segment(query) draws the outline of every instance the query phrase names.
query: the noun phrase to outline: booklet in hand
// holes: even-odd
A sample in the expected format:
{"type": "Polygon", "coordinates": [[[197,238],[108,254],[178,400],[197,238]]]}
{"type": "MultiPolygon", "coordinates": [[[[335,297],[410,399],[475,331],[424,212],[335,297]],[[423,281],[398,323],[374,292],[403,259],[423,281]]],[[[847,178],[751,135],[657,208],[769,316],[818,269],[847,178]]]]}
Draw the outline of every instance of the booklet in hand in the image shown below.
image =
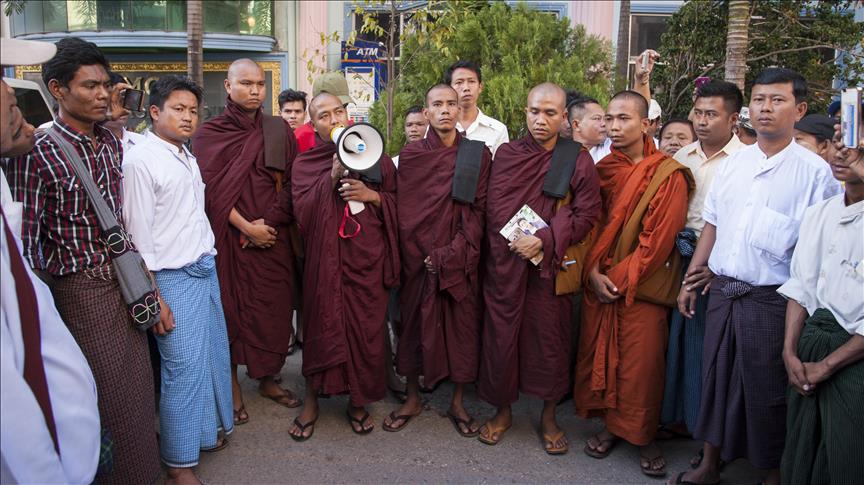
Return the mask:
{"type": "MultiPolygon", "coordinates": [[[[499,232],[503,237],[512,242],[526,235],[533,235],[539,230],[548,226],[538,214],[526,204],[521,207],[517,212],[499,232]]],[[[543,253],[542,251],[530,260],[535,265],[539,265],[543,258],[543,253]]]]}

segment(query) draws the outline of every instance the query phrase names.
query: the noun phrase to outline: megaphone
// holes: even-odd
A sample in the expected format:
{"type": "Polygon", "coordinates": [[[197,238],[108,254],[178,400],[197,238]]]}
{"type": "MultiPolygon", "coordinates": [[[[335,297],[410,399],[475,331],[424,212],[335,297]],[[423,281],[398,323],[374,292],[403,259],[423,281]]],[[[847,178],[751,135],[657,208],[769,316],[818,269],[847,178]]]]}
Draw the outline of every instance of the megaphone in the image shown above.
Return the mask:
{"type": "MultiPolygon", "coordinates": [[[[375,167],[383,154],[384,150],[384,143],[382,135],[375,127],[367,123],[357,123],[347,127],[340,126],[333,129],[330,134],[331,139],[337,147],[337,156],[341,164],[348,169],[355,172],[364,173],[375,167]]],[[[364,203],[357,201],[349,201],[348,204],[352,214],[357,214],[365,208],[364,203]]]]}

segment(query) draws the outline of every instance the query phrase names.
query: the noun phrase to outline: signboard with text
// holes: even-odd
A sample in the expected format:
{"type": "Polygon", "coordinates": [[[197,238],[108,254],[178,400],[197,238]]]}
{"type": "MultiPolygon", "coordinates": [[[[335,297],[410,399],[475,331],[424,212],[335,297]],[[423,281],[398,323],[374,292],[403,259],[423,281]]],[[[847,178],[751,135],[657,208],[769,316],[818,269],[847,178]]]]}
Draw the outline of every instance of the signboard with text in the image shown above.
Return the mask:
{"type": "Polygon", "coordinates": [[[349,88],[349,94],[355,102],[354,106],[349,109],[349,116],[353,122],[368,122],[371,108],[383,89],[386,82],[386,57],[383,48],[379,43],[360,40],[356,40],[352,45],[342,41],[342,66],[349,88]]]}

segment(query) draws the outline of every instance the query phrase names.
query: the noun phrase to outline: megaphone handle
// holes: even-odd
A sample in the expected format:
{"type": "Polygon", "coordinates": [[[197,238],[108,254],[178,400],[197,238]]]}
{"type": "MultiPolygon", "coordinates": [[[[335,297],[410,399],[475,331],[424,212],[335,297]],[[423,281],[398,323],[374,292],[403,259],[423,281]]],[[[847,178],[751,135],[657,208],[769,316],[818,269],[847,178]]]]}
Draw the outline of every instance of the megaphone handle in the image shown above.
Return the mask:
{"type": "Polygon", "coordinates": [[[363,202],[357,201],[348,201],[348,203],[350,210],[353,215],[359,214],[361,212],[365,209],[365,205],[363,202]]]}

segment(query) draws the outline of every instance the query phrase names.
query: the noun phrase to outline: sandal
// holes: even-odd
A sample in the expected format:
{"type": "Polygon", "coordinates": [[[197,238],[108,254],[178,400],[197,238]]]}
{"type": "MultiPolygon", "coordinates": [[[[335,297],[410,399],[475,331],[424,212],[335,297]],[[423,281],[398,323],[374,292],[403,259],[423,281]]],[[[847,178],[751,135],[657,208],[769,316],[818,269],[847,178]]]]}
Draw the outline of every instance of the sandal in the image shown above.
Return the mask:
{"type": "Polygon", "coordinates": [[[300,436],[296,435],[289,432],[290,437],[294,440],[298,442],[302,442],[307,440],[313,436],[314,432],[314,426],[317,421],[318,417],[304,424],[299,421],[299,416],[294,419],[293,423],[300,431],[300,436]],[[312,431],[307,435],[305,435],[305,430],[310,427],[312,427],[312,431]]]}
{"type": "Polygon", "coordinates": [[[561,455],[566,454],[569,450],[569,442],[560,447],[555,448],[555,443],[562,439],[565,434],[563,430],[560,430],[553,435],[542,434],[542,436],[544,443],[544,449],[548,455],[561,455]]]}
{"type": "Polygon", "coordinates": [[[246,424],[249,420],[249,416],[245,409],[245,405],[241,405],[240,409],[233,410],[233,420],[235,425],[241,425],[246,424]]]}
{"type": "Polygon", "coordinates": [[[287,408],[297,408],[303,404],[301,399],[294,397],[290,393],[281,394],[277,396],[266,395],[259,392],[259,395],[266,398],[271,400],[287,408]]]}
{"type": "Polygon", "coordinates": [[[386,421],[382,422],[382,427],[385,431],[392,432],[397,432],[402,430],[409,423],[411,419],[419,415],[420,413],[415,414],[411,415],[396,415],[394,411],[389,414],[390,422],[393,423],[401,420],[402,424],[398,426],[388,425],[386,421]]]}
{"type": "Polygon", "coordinates": [[[618,443],[619,438],[615,437],[604,440],[601,439],[599,433],[592,437],[598,442],[597,446],[607,446],[603,452],[591,447],[588,441],[583,449],[584,453],[596,459],[603,459],[607,457],[618,443]]]}
{"type": "Polygon", "coordinates": [[[364,411],[364,413],[362,417],[358,419],[351,415],[350,410],[346,410],[346,415],[349,421],[350,426],[352,430],[355,434],[361,435],[365,435],[370,433],[374,430],[374,426],[368,429],[364,428],[363,424],[364,425],[370,417],[368,411],[364,411]],[[355,423],[359,425],[359,431],[354,425],[355,423]]]}
{"type": "Polygon", "coordinates": [[[652,459],[640,453],[640,468],[643,474],[650,477],[663,477],[667,474],[665,460],[663,466],[659,468],[654,468],[653,465],[657,460],[663,459],[662,453],[652,459]],[[643,461],[648,463],[646,465],[643,461]]]}
{"type": "Polygon", "coordinates": [[[217,441],[217,443],[215,447],[205,449],[203,448],[199,450],[202,452],[206,452],[210,453],[219,451],[225,448],[229,445],[229,441],[225,436],[220,436],[221,442],[217,441]]]}
{"type": "Polygon", "coordinates": [[[688,481],[683,479],[685,472],[680,472],[672,483],[675,485],[717,485],[721,482],[719,480],[710,484],[706,484],[688,481]]]}
{"type": "MultiPolygon", "coordinates": [[[[704,457],[704,449],[700,449],[696,455],[691,459],[690,464],[691,469],[697,469],[701,463],[704,457]]],[[[727,462],[721,459],[720,459],[718,463],[718,471],[722,472],[727,464],[727,462]]]]}
{"type": "Polygon", "coordinates": [[[493,429],[488,423],[483,425],[478,431],[478,440],[483,443],[487,445],[494,446],[498,444],[501,440],[505,432],[510,429],[510,426],[504,427],[505,428],[493,429]],[[488,432],[488,437],[483,435],[481,430],[485,426],[488,432]],[[497,433],[499,437],[496,439],[492,437],[497,433]]]}
{"type": "Polygon", "coordinates": [[[476,425],[476,421],[472,418],[467,421],[457,416],[448,410],[447,415],[456,430],[462,437],[471,438],[478,436],[479,432],[479,427],[475,431],[471,431],[472,425],[476,425]],[[460,425],[464,425],[468,432],[464,432],[460,425]]]}

